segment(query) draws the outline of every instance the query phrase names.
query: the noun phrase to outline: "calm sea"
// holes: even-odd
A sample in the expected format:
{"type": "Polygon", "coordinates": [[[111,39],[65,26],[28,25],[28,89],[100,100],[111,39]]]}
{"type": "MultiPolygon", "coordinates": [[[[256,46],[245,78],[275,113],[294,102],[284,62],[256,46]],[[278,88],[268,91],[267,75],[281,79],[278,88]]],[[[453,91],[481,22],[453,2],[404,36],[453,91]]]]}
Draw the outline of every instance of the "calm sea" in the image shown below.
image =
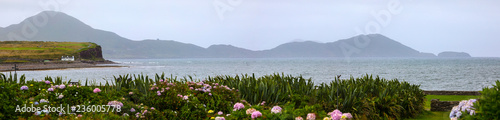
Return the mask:
{"type": "Polygon", "coordinates": [[[163,73],[174,76],[183,77],[189,75],[197,79],[204,79],[209,76],[226,75],[254,74],[258,76],[266,75],[276,73],[281,73],[290,74],[295,76],[302,75],[303,77],[310,78],[316,83],[329,82],[339,75],[344,79],[351,77],[349,76],[358,77],[367,74],[377,75],[384,78],[391,79],[396,78],[414,84],[419,84],[423,90],[480,90],[484,87],[490,87],[496,80],[500,80],[500,58],[352,58],[349,60],[338,58],[293,58],[279,59],[271,58],[269,59],[113,59],[111,60],[128,67],[108,68],[91,68],[37,71],[21,71],[17,74],[25,74],[28,79],[40,80],[47,76],[62,76],[64,80],[94,80],[100,82],[113,80],[113,75],[138,74],[144,74],[154,78],[154,73],[163,73]]]}

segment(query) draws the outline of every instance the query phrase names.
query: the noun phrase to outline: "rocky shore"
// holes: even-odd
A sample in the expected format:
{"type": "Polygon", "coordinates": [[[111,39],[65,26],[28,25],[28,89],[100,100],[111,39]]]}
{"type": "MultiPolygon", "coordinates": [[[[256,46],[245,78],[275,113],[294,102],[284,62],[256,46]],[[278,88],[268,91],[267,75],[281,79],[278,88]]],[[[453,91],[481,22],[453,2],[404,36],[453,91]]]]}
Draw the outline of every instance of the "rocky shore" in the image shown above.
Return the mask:
{"type": "Polygon", "coordinates": [[[0,72],[14,71],[13,66],[17,65],[17,71],[41,70],[64,69],[71,68],[85,68],[106,67],[123,67],[111,61],[73,61],[71,62],[50,62],[30,63],[16,63],[16,64],[12,63],[4,64],[0,64],[0,72]]]}

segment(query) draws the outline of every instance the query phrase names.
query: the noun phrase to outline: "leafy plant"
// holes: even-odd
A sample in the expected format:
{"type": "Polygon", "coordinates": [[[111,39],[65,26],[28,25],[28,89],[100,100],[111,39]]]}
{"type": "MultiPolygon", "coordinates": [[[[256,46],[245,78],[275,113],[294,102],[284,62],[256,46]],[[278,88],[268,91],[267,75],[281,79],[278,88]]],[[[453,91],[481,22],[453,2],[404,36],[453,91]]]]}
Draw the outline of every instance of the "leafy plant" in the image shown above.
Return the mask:
{"type": "Polygon", "coordinates": [[[481,92],[481,96],[478,100],[474,105],[475,107],[477,106],[476,110],[477,114],[473,116],[470,116],[466,119],[468,119],[489,120],[500,119],[500,102],[499,104],[500,98],[500,81],[497,80],[493,86],[492,88],[483,88],[481,92]]]}

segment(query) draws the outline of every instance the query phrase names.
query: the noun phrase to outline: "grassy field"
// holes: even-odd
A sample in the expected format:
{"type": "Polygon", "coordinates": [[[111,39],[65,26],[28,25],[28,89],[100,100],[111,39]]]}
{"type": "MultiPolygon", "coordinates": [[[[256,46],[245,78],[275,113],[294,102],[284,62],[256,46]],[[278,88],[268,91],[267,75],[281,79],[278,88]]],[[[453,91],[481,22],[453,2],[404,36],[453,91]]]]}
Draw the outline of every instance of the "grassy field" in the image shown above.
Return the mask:
{"type": "Polygon", "coordinates": [[[87,42],[54,42],[32,41],[0,41],[0,58],[2,58],[5,60],[3,62],[15,61],[19,59],[23,59],[24,60],[28,59],[37,60],[59,60],[63,56],[78,56],[79,52],[97,46],[96,44],[87,42]]]}
{"type": "Polygon", "coordinates": [[[427,110],[415,118],[406,120],[448,120],[450,119],[449,116],[451,110],[449,111],[430,111],[430,101],[433,99],[440,99],[440,101],[459,101],[464,100],[475,99],[479,98],[479,96],[469,95],[427,95],[426,98],[427,100],[424,107],[427,110]]]}

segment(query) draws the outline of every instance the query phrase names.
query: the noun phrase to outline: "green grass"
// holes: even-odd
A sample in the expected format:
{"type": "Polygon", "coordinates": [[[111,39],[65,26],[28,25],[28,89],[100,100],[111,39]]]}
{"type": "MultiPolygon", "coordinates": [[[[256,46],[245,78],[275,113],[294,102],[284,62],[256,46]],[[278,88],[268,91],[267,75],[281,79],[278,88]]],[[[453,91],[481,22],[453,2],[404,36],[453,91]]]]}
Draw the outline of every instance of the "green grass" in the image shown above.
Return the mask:
{"type": "Polygon", "coordinates": [[[24,47],[17,47],[15,48],[0,48],[0,50],[44,50],[47,48],[38,48],[24,47]]]}
{"type": "Polygon", "coordinates": [[[21,60],[6,60],[4,61],[0,61],[0,63],[4,62],[5,63],[26,63],[31,61],[21,60]]]}
{"type": "Polygon", "coordinates": [[[82,51],[87,50],[91,48],[95,48],[98,44],[86,42],[53,42],[31,41],[0,41],[0,58],[9,60],[28,59],[36,61],[39,60],[57,60],[61,59],[61,56],[77,56],[82,51]]]}
{"type": "Polygon", "coordinates": [[[88,45],[88,43],[75,43],[73,44],[60,44],[57,46],[74,46],[87,47],[88,45]]]}
{"type": "Polygon", "coordinates": [[[480,97],[481,96],[469,95],[426,95],[426,100],[424,108],[427,110],[416,117],[417,118],[407,119],[408,120],[447,120],[451,119],[449,117],[450,111],[430,111],[430,101],[433,99],[438,99],[441,101],[459,101],[463,100],[476,99],[480,97]]]}
{"type": "Polygon", "coordinates": [[[475,99],[479,98],[479,96],[471,95],[428,95],[426,96],[427,102],[426,100],[425,107],[423,107],[427,110],[430,110],[430,101],[433,99],[439,99],[441,101],[459,101],[464,100],[475,99]]]}

